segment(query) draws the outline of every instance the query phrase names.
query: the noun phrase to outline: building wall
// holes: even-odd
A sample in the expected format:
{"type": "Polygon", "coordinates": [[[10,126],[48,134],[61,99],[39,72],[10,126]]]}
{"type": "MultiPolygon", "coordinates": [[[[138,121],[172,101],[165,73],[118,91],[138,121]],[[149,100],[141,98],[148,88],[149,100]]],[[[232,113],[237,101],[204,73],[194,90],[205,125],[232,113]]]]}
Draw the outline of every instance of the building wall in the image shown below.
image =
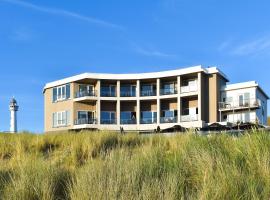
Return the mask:
{"type": "Polygon", "coordinates": [[[141,111],[157,111],[157,106],[156,101],[142,101],[140,102],[141,106],[141,111]]]}
{"type": "Polygon", "coordinates": [[[73,125],[74,114],[73,109],[74,111],[73,101],[74,93],[73,84],[70,84],[70,86],[71,98],[68,100],[66,100],[58,102],[53,102],[52,97],[53,95],[52,88],[46,89],[44,93],[44,126],[45,132],[66,130],[72,127],[73,125]],[[59,112],[61,111],[70,111],[70,120],[71,124],[69,126],[65,127],[53,128],[53,113],[55,112],[59,112]]]}
{"type": "Polygon", "coordinates": [[[258,118],[259,122],[265,125],[267,125],[267,116],[268,118],[267,111],[267,99],[263,93],[262,95],[262,93],[258,88],[256,91],[256,96],[259,100],[260,98],[261,107],[258,109],[257,110],[256,114],[258,118]]]}

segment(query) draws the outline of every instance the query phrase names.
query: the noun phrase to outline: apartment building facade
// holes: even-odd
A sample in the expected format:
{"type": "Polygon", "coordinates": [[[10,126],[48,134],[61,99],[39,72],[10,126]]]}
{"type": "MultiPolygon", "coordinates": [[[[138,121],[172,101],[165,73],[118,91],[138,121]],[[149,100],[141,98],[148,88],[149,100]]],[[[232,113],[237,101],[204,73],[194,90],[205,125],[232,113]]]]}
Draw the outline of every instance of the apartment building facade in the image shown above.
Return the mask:
{"type": "MultiPolygon", "coordinates": [[[[44,95],[45,111],[45,132],[64,130],[96,129],[99,130],[120,130],[121,127],[126,131],[152,131],[158,128],[163,129],[169,128],[178,125],[188,128],[200,128],[205,126],[209,123],[232,120],[231,114],[236,115],[237,112],[245,110],[245,108],[229,110],[229,106],[225,104],[231,99],[229,94],[240,89],[238,84],[238,89],[227,84],[228,80],[225,74],[215,67],[207,68],[200,66],[196,66],[183,69],[152,73],[134,74],[106,74],[86,73],[46,84],[43,91],[44,95]]],[[[267,101],[268,97],[259,86],[253,85],[256,91],[256,96],[244,94],[243,98],[251,98],[255,99],[259,102],[259,106],[252,108],[249,106],[245,107],[249,112],[256,110],[256,114],[264,125],[265,119],[261,117],[261,111],[257,111],[261,106],[262,101],[266,102],[264,105],[264,113],[267,113],[267,101]]],[[[253,119],[253,115],[249,120],[253,119]]],[[[248,121],[248,117],[244,118],[248,121]]]]}

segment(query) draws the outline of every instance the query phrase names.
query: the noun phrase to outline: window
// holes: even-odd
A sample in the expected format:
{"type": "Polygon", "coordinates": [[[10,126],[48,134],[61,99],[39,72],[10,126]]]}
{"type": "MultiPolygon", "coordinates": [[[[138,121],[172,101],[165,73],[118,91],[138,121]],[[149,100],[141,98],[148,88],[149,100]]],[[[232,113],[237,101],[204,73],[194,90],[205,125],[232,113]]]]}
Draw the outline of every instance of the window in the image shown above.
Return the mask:
{"type": "Polygon", "coordinates": [[[67,85],[63,85],[58,87],[53,88],[53,102],[69,99],[70,97],[70,84],[65,84],[67,85]]]}
{"type": "Polygon", "coordinates": [[[94,91],[94,86],[92,85],[79,85],[79,92],[81,93],[92,94],[94,91]]]}
{"type": "Polygon", "coordinates": [[[101,96],[106,97],[115,97],[116,95],[116,86],[114,85],[109,85],[107,86],[102,86],[101,89],[101,96]]]}
{"type": "Polygon", "coordinates": [[[136,85],[123,85],[120,90],[121,90],[120,92],[122,97],[128,96],[126,97],[132,97],[136,96],[136,85]]]}
{"type": "Polygon", "coordinates": [[[115,124],[116,122],[116,113],[112,111],[102,111],[101,114],[101,123],[104,124],[115,124]]]}
{"type": "Polygon", "coordinates": [[[53,127],[58,127],[70,125],[70,111],[59,111],[61,112],[57,112],[53,113],[53,127]]]}

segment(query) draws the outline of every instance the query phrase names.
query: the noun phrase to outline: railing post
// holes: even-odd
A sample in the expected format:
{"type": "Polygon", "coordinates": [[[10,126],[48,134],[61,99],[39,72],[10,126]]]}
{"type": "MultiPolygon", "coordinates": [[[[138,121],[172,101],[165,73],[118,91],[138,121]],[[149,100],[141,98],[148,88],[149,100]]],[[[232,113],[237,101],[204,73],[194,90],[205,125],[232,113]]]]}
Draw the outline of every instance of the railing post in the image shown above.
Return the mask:
{"type": "Polygon", "coordinates": [[[136,116],[137,122],[136,122],[138,126],[140,123],[140,80],[137,80],[136,90],[137,88],[136,93],[137,104],[136,111],[136,116]]]}
{"type": "Polygon", "coordinates": [[[160,79],[159,78],[155,81],[157,81],[157,88],[156,86],[157,90],[157,124],[159,127],[160,123],[160,79]]]}

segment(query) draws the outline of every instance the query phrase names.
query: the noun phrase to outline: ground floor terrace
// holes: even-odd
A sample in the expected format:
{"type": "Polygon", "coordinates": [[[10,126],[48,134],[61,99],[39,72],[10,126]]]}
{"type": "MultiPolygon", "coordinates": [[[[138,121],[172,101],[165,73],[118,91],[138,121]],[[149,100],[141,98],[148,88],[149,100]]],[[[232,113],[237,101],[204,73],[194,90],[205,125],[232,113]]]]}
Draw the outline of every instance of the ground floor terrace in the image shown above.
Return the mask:
{"type": "Polygon", "coordinates": [[[160,99],[120,100],[121,101],[113,100],[107,100],[79,102],[75,102],[73,117],[74,117],[74,123],[71,129],[88,129],[111,130],[120,130],[121,126],[125,130],[154,130],[158,128],[163,129],[169,128],[178,125],[188,128],[204,127],[204,123],[199,114],[198,96],[194,96],[184,97],[180,98],[176,97],[160,99]]]}

